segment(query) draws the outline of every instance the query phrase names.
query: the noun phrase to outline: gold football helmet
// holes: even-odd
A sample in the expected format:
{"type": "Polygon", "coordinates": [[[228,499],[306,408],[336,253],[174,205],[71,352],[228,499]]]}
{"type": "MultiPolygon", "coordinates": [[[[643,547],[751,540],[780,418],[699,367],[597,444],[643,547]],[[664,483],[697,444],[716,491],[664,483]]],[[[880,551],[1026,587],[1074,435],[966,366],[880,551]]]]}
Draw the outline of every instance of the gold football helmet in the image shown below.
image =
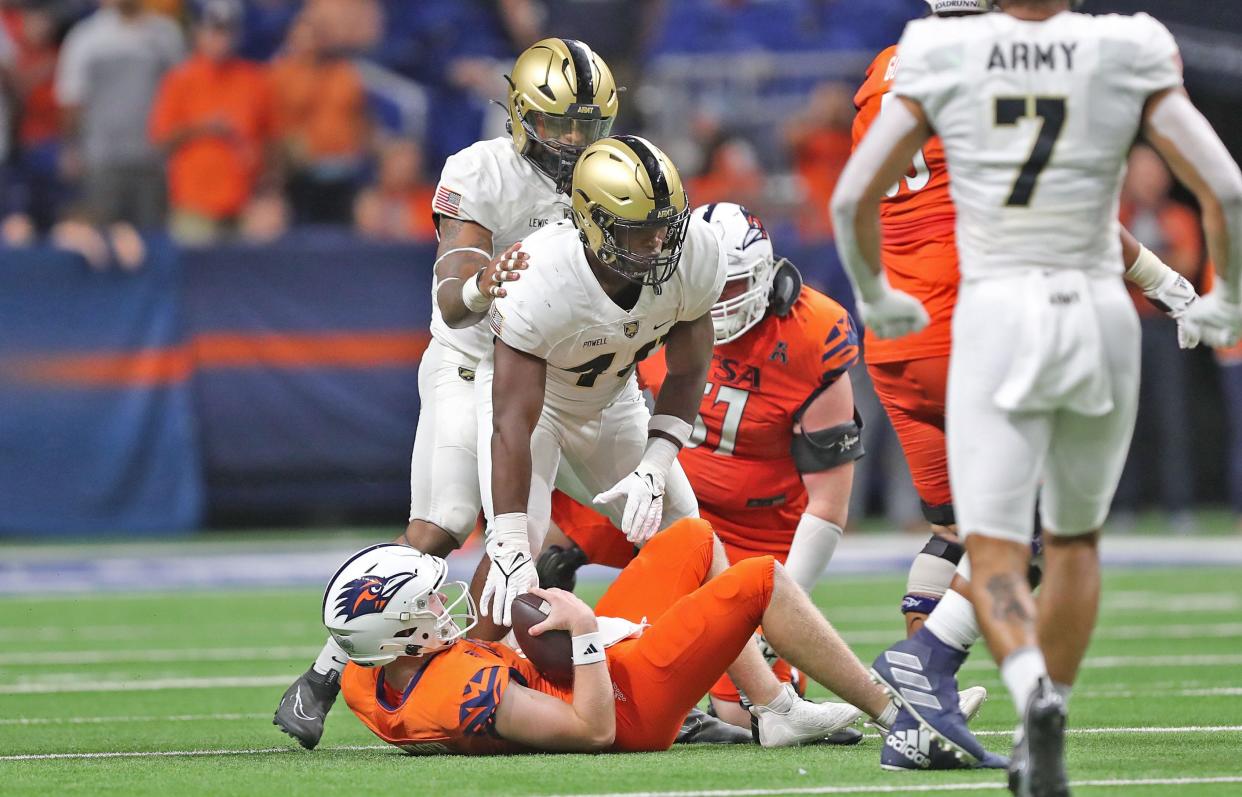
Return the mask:
{"type": "Polygon", "coordinates": [[[508,80],[510,87],[507,126],[517,152],[554,181],[561,192],[568,192],[574,164],[586,147],[609,134],[618,110],[618,90],[607,64],[585,44],[573,39],[547,38],[533,44],[518,57],[508,80]]]}
{"type": "Polygon", "coordinates": [[[645,139],[635,136],[625,135],[601,139],[583,151],[574,170],[571,194],[572,217],[584,244],[603,264],[635,283],[657,287],[672,277],[680,258],[689,219],[688,199],[676,168],[665,154],[645,139]]]}

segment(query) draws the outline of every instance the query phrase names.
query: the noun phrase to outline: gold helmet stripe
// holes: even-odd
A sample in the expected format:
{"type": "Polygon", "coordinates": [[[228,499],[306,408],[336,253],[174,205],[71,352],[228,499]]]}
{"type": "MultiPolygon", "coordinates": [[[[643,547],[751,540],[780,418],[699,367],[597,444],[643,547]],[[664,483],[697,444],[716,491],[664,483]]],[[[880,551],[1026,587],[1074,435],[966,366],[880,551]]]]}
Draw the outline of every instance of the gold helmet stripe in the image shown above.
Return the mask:
{"type": "Polygon", "coordinates": [[[621,135],[616,138],[627,145],[636,155],[647,173],[654,192],[654,212],[671,206],[671,190],[668,179],[661,162],[648,142],[640,137],[631,135],[621,135]]]}
{"type": "Polygon", "coordinates": [[[590,105],[595,103],[595,83],[591,60],[591,52],[588,47],[578,40],[570,39],[561,39],[570,54],[575,71],[576,99],[578,104],[590,105]]]}

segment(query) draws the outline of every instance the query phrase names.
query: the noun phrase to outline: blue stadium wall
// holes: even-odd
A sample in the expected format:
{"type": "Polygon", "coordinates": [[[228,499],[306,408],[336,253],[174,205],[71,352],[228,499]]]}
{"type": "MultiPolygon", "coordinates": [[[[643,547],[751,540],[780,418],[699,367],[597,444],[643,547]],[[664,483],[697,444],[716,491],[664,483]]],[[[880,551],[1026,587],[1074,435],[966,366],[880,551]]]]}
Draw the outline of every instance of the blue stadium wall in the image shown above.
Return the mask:
{"type": "MultiPolygon", "coordinates": [[[[151,240],[149,260],[139,272],[91,271],[78,256],[48,249],[0,251],[0,536],[163,533],[212,525],[369,521],[401,523],[407,507],[409,459],[418,411],[417,366],[429,336],[432,247],[365,243],[340,233],[307,232],[270,246],[180,250],[165,241],[151,240]]],[[[829,247],[784,249],[811,281],[842,298],[848,287],[829,247]]]]}

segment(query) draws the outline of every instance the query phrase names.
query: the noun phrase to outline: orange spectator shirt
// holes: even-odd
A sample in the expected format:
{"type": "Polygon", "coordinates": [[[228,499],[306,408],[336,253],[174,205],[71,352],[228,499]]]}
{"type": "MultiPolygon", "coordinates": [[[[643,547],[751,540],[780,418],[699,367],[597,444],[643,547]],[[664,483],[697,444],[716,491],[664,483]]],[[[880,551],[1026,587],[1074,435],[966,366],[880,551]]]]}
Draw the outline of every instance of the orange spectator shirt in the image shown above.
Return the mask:
{"type": "Polygon", "coordinates": [[[198,135],[188,140],[168,156],[168,174],[171,204],[175,209],[196,212],[213,219],[226,219],[237,215],[249,199],[262,166],[263,148],[272,135],[271,100],[267,78],[259,66],[240,59],[217,63],[196,55],[168,74],[161,86],[151,117],[151,136],[158,143],[164,142],[182,128],[222,119],[230,126],[231,134],[198,135]]]}
{"type": "Polygon", "coordinates": [[[296,154],[311,160],[361,157],[366,145],[367,125],[365,93],[360,75],[352,62],[342,59],[318,63],[298,59],[284,58],[273,63],[269,70],[274,95],[277,124],[280,135],[293,138],[299,150],[296,154]]]}
{"type": "MultiPolygon", "coordinates": [[[[786,552],[809,498],[791,454],[794,423],[806,406],[859,359],[858,335],[846,311],[834,300],[806,286],[786,317],[770,315],[736,341],[715,346],[694,435],[678,457],[691,483],[703,514],[724,542],[761,553],[786,552]]],[[[662,351],[638,364],[642,383],[657,393],[668,371],[662,351]]]]}
{"type": "MultiPolygon", "coordinates": [[[[882,262],[891,285],[921,300],[932,319],[929,326],[919,333],[894,340],[881,340],[868,333],[866,337],[866,361],[873,363],[896,362],[950,354],[951,346],[951,320],[959,283],[958,260],[955,239],[955,212],[949,192],[949,178],[943,148],[938,138],[932,138],[925,144],[908,173],[881,204],[882,262]]],[[[855,105],[858,111],[853,128],[853,139],[855,147],[879,113],[895,77],[898,62],[896,45],[880,53],[869,67],[865,81],[855,96],[855,105]]]]}

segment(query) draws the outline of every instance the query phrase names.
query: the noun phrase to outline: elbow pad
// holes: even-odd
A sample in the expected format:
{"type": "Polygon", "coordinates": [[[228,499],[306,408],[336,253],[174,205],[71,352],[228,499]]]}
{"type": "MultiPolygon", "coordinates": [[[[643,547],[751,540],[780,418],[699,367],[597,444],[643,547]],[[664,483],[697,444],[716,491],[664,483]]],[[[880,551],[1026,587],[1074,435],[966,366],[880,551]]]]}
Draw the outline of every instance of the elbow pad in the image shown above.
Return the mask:
{"type": "Polygon", "coordinates": [[[853,420],[824,429],[808,432],[794,433],[791,450],[795,465],[800,473],[812,473],[825,471],[858,460],[866,454],[860,435],[864,425],[861,417],[855,409],[853,420]]]}

